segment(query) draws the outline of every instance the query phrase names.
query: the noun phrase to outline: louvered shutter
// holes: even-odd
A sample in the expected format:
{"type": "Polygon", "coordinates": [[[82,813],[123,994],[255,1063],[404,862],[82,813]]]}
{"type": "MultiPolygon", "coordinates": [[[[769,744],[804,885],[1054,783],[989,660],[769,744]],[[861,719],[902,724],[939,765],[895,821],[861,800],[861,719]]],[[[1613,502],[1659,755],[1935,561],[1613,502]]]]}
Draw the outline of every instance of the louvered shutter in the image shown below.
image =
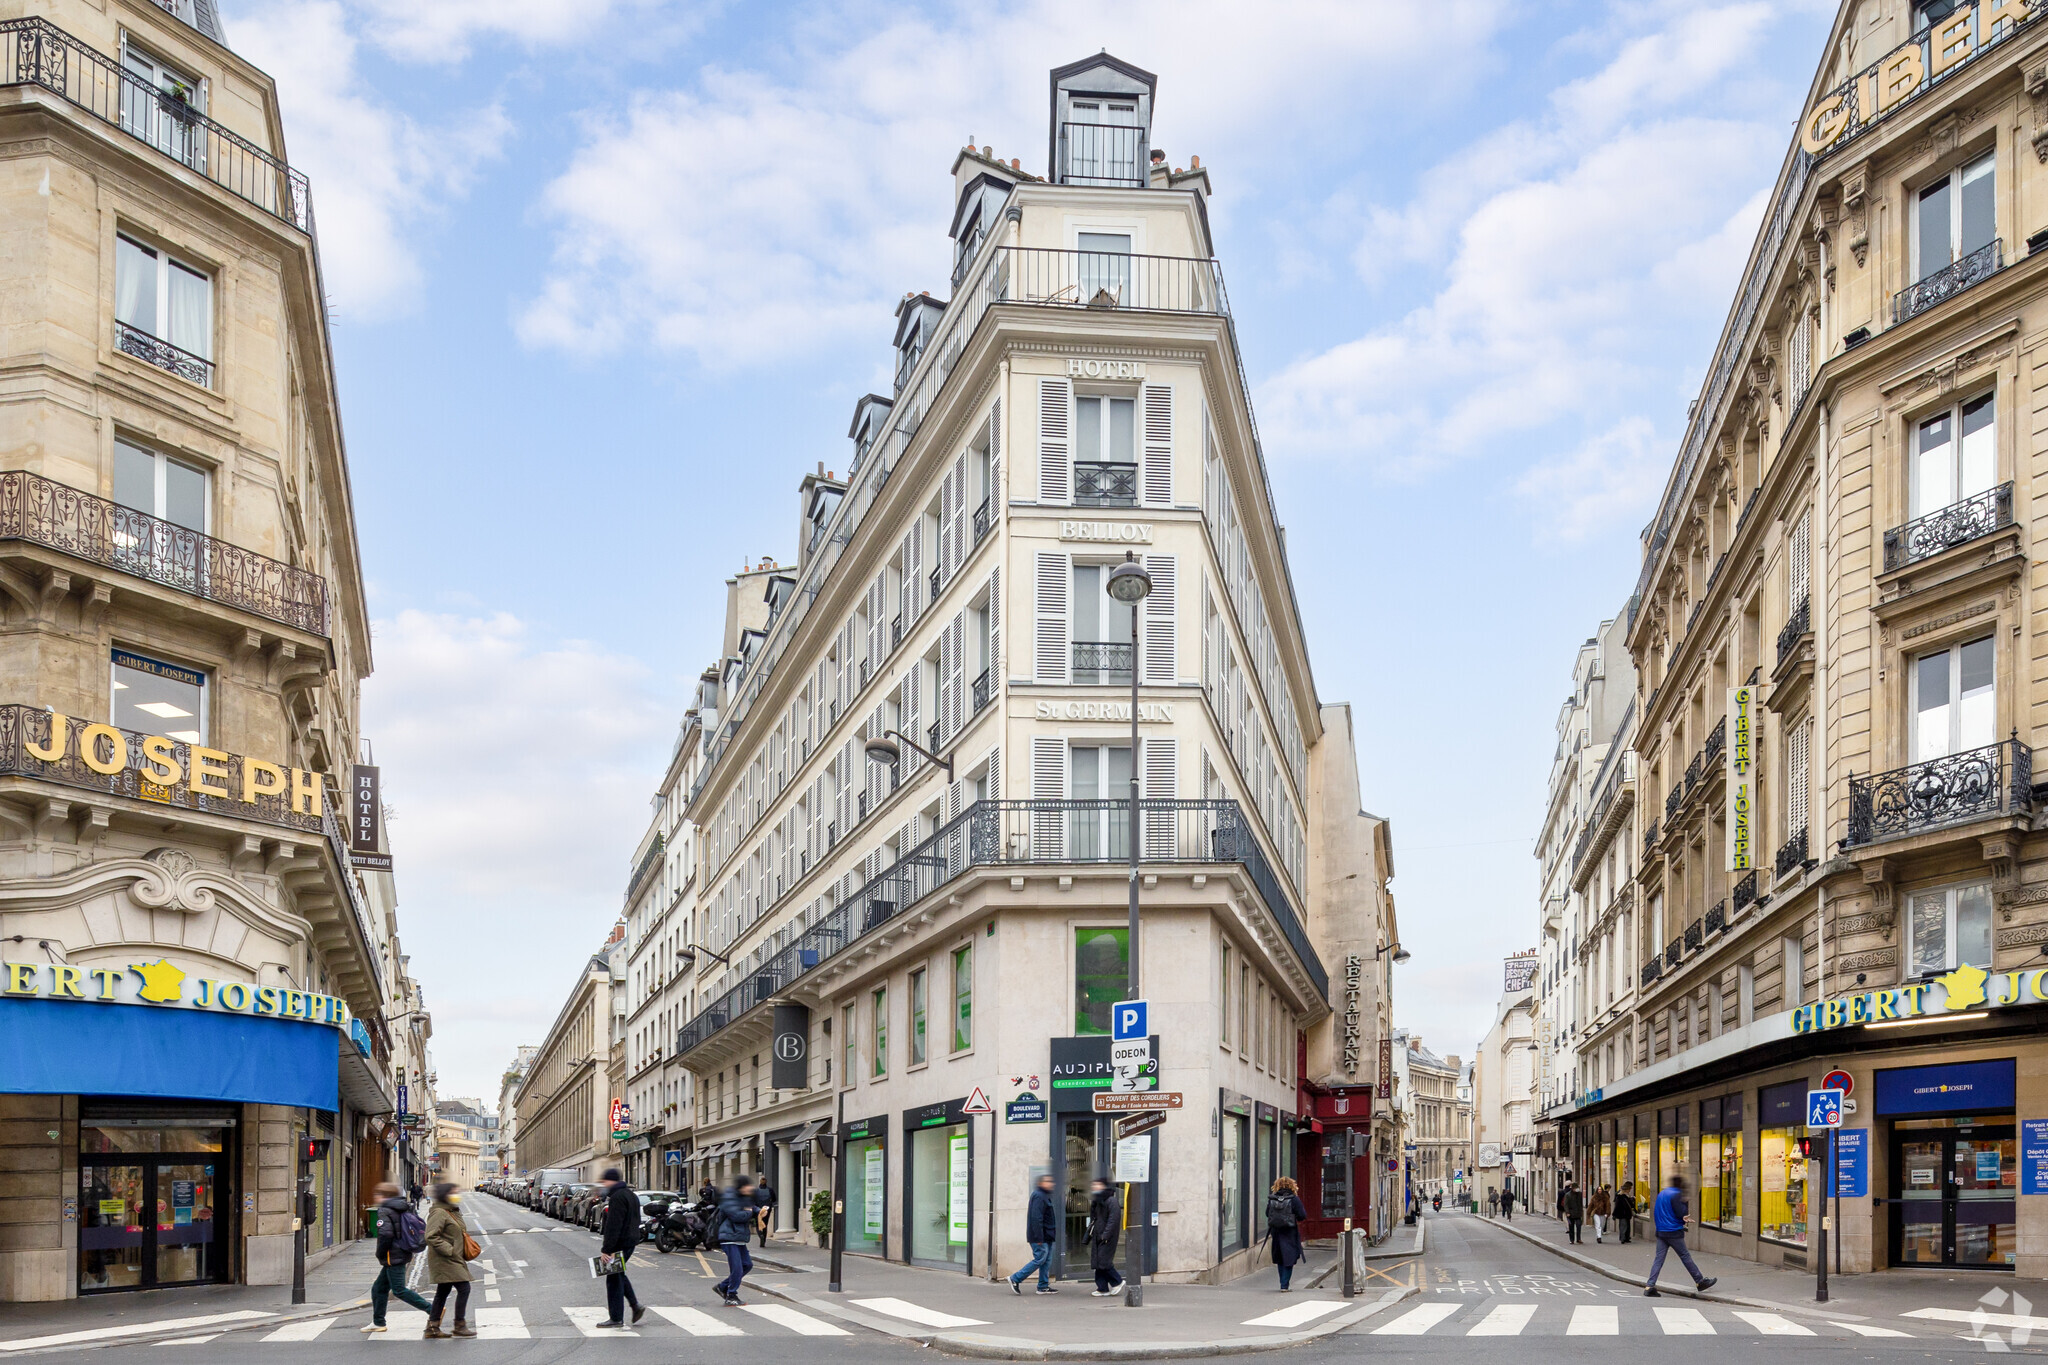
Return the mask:
{"type": "Polygon", "coordinates": [[[1002,796],[1002,748],[998,746],[990,751],[986,772],[986,787],[987,799],[993,801],[1000,800],[1002,796]]]}
{"type": "Polygon", "coordinates": [[[1787,833],[1795,837],[1808,828],[1808,802],[1810,735],[1810,721],[1803,721],[1791,729],[1787,737],[1787,833]]]}
{"type": "Polygon", "coordinates": [[[989,462],[988,486],[986,493],[989,508],[990,528],[992,532],[1006,497],[1001,472],[1002,406],[999,396],[990,411],[988,444],[989,462]]]}
{"type": "Polygon", "coordinates": [[[1032,857],[1037,860],[1058,860],[1066,857],[1066,821],[1063,806],[1067,789],[1067,745],[1059,736],[1033,736],[1031,740],[1032,766],[1032,857]]]}
{"type": "Polygon", "coordinates": [[[1065,505],[1071,502],[1071,387],[1067,380],[1046,378],[1039,382],[1039,479],[1038,500],[1044,504],[1065,505]]]}
{"type": "Polygon", "coordinates": [[[1810,533],[1811,509],[1801,514],[1793,532],[1788,558],[1789,583],[1788,600],[1788,617],[1797,612],[1801,604],[1808,601],[1810,580],[1810,533]]]}
{"type": "Polygon", "coordinates": [[[1144,506],[1169,507],[1173,501],[1173,390],[1170,385],[1145,384],[1142,391],[1142,499],[1144,506]]]}
{"type": "MultiPolygon", "coordinates": [[[[887,791],[887,775],[882,765],[867,759],[863,745],[860,758],[865,779],[864,786],[868,796],[868,810],[874,811],[887,791]]],[[[867,738],[880,738],[885,728],[884,711],[882,705],[877,705],[872,711],[866,724],[865,733],[867,738]]]]}
{"type": "Polygon", "coordinates": [[[889,613],[887,607],[887,573],[885,569],[877,575],[869,593],[869,657],[873,662],[871,666],[879,673],[880,663],[889,653],[889,613]]]}
{"type": "Polygon", "coordinates": [[[966,559],[971,546],[971,525],[969,517],[966,456],[964,452],[956,461],[949,477],[952,484],[951,542],[953,549],[953,558],[946,568],[946,577],[949,582],[966,559]]]}
{"type": "Polygon", "coordinates": [[[922,610],[922,597],[925,572],[923,568],[923,517],[919,513],[905,539],[903,599],[903,611],[906,630],[917,620],[922,610]]]}
{"type": "Polygon", "coordinates": [[[986,613],[988,626],[988,656],[985,662],[988,696],[993,700],[1002,680],[1001,619],[1001,599],[1000,566],[990,573],[986,613]]]}
{"type": "Polygon", "coordinates": [[[1143,857],[1169,859],[1184,851],[1189,856],[1203,856],[1202,849],[1180,850],[1177,846],[1177,814],[1171,803],[1177,799],[1177,740],[1171,737],[1153,737],[1142,740],[1143,756],[1142,782],[1145,807],[1142,811],[1143,857]],[[1161,807],[1149,803],[1170,803],[1161,807]]]}
{"type": "Polygon", "coordinates": [[[1172,685],[1178,681],[1177,666],[1177,557],[1169,554],[1152,554],[1145,557],[1144,566],[1154,580],[1152,590],[1143,603],[1144,650],[1143,675],[1146,683],[1172,685]]]}
{"type": "MultiPolygon", "coordinates": [[[[902,711],[905,733],[916,739],[921,733],[919,686],[922,669],[922,660],[913,662],[902,681],[902,711]]],[[[916,771],[922,760],[915,751],[904,747],[902,761],[902,773],[905,778],[916,771]]]]}
{"type": "Polygon", "coordinates": [[[942,667],[946,670],[942,693],[944,699],[942,720],[943,734],[949,740],[959,732],[964,720],[963,692],[964,613],[955,613],[942,638],[942,667]]]}
{"type": "Polygon", "coordinates": [[[957,486],[951,470],[941,476],[938,519],[938,543],[935,563],[942,584],[949,582],[957,566],[956,514],[957,486]]]}
{"type": "Polygon", "coordinates": [[[951,823],[964,807],[963,793],[966,785],[964,781],[948,784],[942,807],[942,823],[948,832],[934,852],[945,860],[945,876],[949,878],[958,874],[965,869],[967,851],[964,827],[953,827],[951,823]]]}
{"type": "Polygon", "coordinates": [[[1065,553],[1037,552],[1036,557],[1034,680],[1043,683],[1067,683],[1070,677],[1071,651],[1069,641],[1069,618],[1072,576],[1069,558],[1065,553]]]}

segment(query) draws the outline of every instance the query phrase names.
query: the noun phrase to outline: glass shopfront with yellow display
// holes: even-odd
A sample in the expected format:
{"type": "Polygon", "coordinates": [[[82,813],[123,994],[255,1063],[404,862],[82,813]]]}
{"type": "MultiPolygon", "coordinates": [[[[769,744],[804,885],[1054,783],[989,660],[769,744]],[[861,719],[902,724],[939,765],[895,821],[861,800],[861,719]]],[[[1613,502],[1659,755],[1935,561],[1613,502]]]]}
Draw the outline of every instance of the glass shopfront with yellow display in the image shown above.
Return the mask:
{"type": "Polygon", "coordinates": [[[1696,1212],[1699,1227],[1739,1235],[1743,1232],[1744,1178],[1743,1093],[1739,1091],[1699,1102],[1699,1195],[1696,1212]]]}
{"type": "MultiPolygon", "coordinates": [[[[1809,1223],[1809,1162],[1802,1154],[1802,1140],[1808,1135],[1804,1124],[1808,1083],[1803,1078],[1768,1087],[1759,1092],[1758,1177],[1758,1235],[1763,1240],[1797,1248],[1807,1246],[1809,1223]]],[[[1810,1163],[1815,1185],[1819,1184],[1824,1161],[1810,1163]]]]}
{"type": "Polygon", "coordinates": [[[100,1105],[84,1102],[79,1123],[78,1208],[78,1292],[82,1294],[216,1283],[228,1279],[236,1206],[234,1171],[238,1108],[117,1103],[100,1105]]]}

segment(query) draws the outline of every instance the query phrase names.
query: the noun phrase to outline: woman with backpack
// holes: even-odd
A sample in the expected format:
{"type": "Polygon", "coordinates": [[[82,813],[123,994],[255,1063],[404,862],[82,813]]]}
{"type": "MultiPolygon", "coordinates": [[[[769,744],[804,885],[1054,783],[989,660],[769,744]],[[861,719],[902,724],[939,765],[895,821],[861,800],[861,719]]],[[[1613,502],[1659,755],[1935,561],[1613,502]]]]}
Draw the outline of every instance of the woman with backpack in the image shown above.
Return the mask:
{"type": "Polygon", "coordinates": [[[1303,1258],[1300,1226],[1307,1216],[1306,1208],[1299,1196],[1296,1181],[1283,1175],[1273,1182],[1266,1208],[1266,1219],[1271,1245],[1272,1258],[1277,1266],[1280,1292],[1291,1292],[1291,1279],[1294,1268],[1303,1258]]]}
{"type": "Polygon", "coordinates": [[[454,1184],[443,1182],[433,1186],[434,1202],[425,1224],[429,1281],[435,1285],[435,1295],[423,1337],[428,1339],[476,1337],[476,1333],[466,1320],[471,1278],[467,1265],[469,1240],[458,1206],[460,1197],[454,1184]],[[452,1289],[456,1297],[453,1332],[442,1331],[443,1312],[452,1289]]]}

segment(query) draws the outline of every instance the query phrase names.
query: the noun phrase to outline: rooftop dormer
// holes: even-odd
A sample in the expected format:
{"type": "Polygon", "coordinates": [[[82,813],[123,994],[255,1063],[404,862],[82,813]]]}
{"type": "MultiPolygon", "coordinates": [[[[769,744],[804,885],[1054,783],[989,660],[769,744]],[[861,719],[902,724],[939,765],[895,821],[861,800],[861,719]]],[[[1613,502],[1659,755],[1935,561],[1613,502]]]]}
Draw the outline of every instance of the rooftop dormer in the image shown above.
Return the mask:
{"type": "Polygon", "coordinates": [[[894,342],[897,358],[894,386],[896,393],[900,394],[914,371],[926,345],[936,333],[945,308],[944,304],[926,292],[906,295],[897,308],[897,325],[894,342]]]}
{"type": "Polygon", "coordinates": [[[1048,164],[1055,184],[1117,188],[1145,188],[1148,177],[1148,154],[1156,77],[1105,52],[1052,71],[1048,164]]]}

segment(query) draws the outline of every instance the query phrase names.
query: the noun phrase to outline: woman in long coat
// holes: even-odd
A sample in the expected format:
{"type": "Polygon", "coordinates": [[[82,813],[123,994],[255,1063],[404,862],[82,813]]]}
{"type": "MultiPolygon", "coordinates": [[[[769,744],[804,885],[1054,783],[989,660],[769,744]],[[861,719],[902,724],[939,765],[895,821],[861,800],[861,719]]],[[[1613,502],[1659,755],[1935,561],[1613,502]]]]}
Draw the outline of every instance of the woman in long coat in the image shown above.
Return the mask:
{"type": "Polygon", "coordinates": [[[1121,1199],[1117,1191],[1106,1182],[1098,1178],[1092,1183],[1087,1236],[1090,1249],[1090,1265],[1095,1277],[1096,1287],[1091,1296],[1110,1297],[1121,1291],[1125,1282],[1115,1264],[1122,1217],[1121,1199]]]}
{"type": "Polygon", "coordinates": [[[464,1253],[467,1234],[458,1207],[459,1197],[452,1182],[434,1185],[434,1201],[425,1224],[428,1280],[436,1286],[433,1304],[423,1338],[476,1337],[467,1317],[471,1275],[464,1253]],[[453,1332],[442,1331],[443,1310],[452,1289],[456,1300],[453,1332]]]}
{"type": "Polygon", "coordinates": [[[1278,1269],[1280,1292],[1290,1292],[1293,1269],[1304,1257],[1300,1227],[1308,1213],[1299,1196],[1296,1181],[1284,1176],[1274,1180],[1267,1206],[1267,1223],[1272,1258],[1278,1269]]]}

